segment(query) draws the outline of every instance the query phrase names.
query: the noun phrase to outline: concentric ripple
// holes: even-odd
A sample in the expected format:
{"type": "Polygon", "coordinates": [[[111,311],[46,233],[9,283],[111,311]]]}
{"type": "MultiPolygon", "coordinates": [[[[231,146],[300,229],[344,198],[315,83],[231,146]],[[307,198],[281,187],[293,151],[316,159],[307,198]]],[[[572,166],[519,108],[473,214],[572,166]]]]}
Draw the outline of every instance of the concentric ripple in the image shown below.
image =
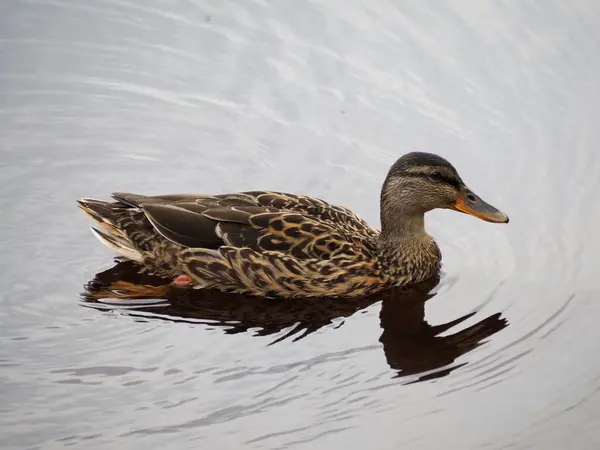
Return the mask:
{"type": "Polygon", "coordinates": [[[218,448],[285,449],[308,448],[589,449],[598,447],[600,364],[597,355],[600,282],[597,275],[600,169],[599,8],[597,2],[380,2],[143,1],[8,0],[0,3],[0,281],[0,423],[2,448],[218,448]],[[401,154],[412,150],[432,151],[450,159],[472,190],[511,216],[507,226],[489,224],[447,210],[427,214],[427,228],[441,246],[445,264],[439,284],[353,302],[282,302],[226,298],[198,293],[138,301],[85,297],[91,281],[115,273],[111,253],[96,243],[74,201],[83,196],[106,198],[112,190],[154,194],[269,189],[314,195],[351,208],[377,227],[379,190],[389,165],[401,154]]]}

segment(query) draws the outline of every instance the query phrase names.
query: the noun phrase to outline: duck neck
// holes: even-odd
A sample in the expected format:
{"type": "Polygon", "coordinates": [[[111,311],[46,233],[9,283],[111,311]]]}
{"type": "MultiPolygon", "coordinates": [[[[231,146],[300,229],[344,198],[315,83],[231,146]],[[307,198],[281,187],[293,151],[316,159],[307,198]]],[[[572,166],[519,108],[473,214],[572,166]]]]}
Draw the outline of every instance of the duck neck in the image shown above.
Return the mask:
{"type": "Polygon", "coordinates": [[[425,230],[424,213],[419,214],[405,215],[395,215],[393,218],[388,216],[382,215],[381,221],[382,225],[379,244],[380,248],[388,256],[392,256],[396,253],[405,253],[406,248],[412,248],[431,239],[425,230]]]}
{"type": "Polygon", "coordinates": [[[394,211],[384,208],[381,219],[382,228],[379,240],[379,249],[382,260],[387,271],[396,278],[401,277],[407,278],[411,282],[417,282],[422,281],[436,274],[440,267],[441,255],[435,240],[425,231],[424,211],[414,211],[406,212],[394,211]]]}
{"type": "Polygon", "coordinates": [[[411,214],[395,214],[393,218],[388,215],[382,215],[381,219],[382,225],[382,236],[387,240],[392,240],[392,241],[409,239],[414,240],[428,236],[425,229],[424,212],[418,212],[411,214]]]}

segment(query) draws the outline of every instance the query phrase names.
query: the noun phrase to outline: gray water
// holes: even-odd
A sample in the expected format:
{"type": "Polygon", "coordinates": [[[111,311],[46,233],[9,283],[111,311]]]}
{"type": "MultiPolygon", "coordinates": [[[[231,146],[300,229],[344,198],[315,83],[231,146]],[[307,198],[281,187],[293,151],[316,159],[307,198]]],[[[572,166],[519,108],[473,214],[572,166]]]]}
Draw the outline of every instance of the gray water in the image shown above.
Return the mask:
{"type": "Polygon", "coordinates": [[[454,449],[593,449],[600,443],[600,399],[598,238],[600,171],[600,77],[600,3],[593,1],[496,2],[488,1],[240,1],[4,0],[0,5],[0,366],[0,446],[4,449],[44,448],[277,449],[365,448],[454,449]],[[339,314],[326,304],[325,320],[302,339],[285,338],[296,326],[309,327],[312,315],[290,311],[275,325],[261,317],[263,304],[256,304],[247,325],[185,306],[169,309],[87,308],[80,302],[84,284],[113,265],[113,254],[94,239],[74,201],[81,196],[107,198],[110,192],[167,193],[213,193],[265,189],[314,195],[351,208],[375,226],[379,226],[379,189],[391,162],[410,150],[433,151],[451,160],[472,190],[511,216],[509,225],[492,225],[447,210],[428,213],[426,225],[443,250],[445,271],[431,298],[407,314],[402,298],[352,306],[339,314]],[[432,332],[431,336],[403,334],[403,323],[432,332]],[[476,345],[463,346],[471,329],[477,330],[476,345]],[[448,330],[428,328],[464,318],[448,330]]]}

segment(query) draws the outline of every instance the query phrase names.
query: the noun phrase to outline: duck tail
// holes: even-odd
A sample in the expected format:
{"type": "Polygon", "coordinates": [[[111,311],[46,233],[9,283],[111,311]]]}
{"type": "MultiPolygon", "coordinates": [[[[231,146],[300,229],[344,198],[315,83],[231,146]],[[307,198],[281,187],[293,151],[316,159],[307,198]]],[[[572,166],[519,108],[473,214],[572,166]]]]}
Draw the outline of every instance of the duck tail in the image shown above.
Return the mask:
{"type": "Polygon", "coordinates": [[[91,227],[92,232],[102,243],[126,258],[141,263],[144,259],[143,255],[139,251],[118,224],[118,219],[124,212],[121,204],[92,199],[84,198],[77,201],[81,210],[94,220],[98,226],[91,227]]]}

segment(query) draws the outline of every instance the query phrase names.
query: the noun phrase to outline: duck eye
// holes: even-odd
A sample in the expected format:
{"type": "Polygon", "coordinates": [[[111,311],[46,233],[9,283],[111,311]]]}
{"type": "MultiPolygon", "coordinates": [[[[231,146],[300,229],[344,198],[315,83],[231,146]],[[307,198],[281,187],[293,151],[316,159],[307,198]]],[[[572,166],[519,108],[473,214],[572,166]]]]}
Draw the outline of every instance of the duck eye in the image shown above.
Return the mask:
{"type": "Polygon", "coordinates": [[[436,181],[443,181],[443,177],[441,173],[436,171],[437,172],[432,172],[429,176],[431,180],[436,181]]]}

